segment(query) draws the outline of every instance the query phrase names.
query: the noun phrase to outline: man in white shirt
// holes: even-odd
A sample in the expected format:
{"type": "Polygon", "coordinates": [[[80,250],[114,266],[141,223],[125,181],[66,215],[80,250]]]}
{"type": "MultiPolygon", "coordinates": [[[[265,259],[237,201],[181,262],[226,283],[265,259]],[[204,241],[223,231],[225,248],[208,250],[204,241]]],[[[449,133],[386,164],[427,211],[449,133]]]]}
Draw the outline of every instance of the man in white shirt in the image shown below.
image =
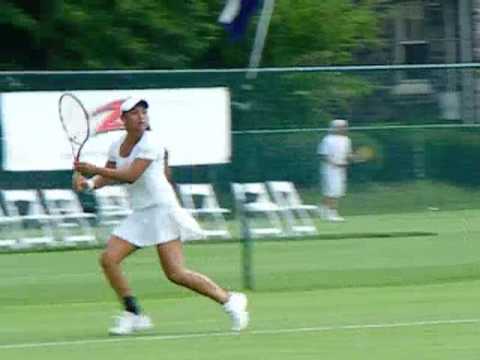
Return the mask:
{"type": "Polygon", "coordinates": [[[322,140],[318,146],[317,153],[320,157],[321,163],[320,176],[323,195],[323,203],[321,208],[322,216],[325,220],[332,221],[344,221],[344,218],[339,215],[337,210],[339,198],[344,196],[346,191],[347,167],[349,163],[353,158],[351,141],[347,134],[348,128],[348,124],[347,120],[337,119],[331,122],[329,133],[322,140]]]}

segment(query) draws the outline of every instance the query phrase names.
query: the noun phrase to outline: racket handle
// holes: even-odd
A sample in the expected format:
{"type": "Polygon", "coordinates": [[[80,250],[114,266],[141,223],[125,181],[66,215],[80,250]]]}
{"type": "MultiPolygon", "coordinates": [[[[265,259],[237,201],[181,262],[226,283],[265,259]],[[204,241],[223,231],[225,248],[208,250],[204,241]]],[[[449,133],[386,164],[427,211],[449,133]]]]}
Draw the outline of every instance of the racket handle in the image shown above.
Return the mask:
{"type": "Polygon", "coordinates": [[[74,169],[72,176],[72,187],[75,191],[80,192],[84,191],[89,192],[93,191],[93,189],[94,185],[92,180],[87,180],[87,188],[83,188],[77,189],[76,183],[76,179],[78,176],[82,176],[83,175],[79,172],[75,170],[74,169]]]}
{"type": "Polygon", "coordinates": [[[76,191],[77,191],[76,184],[76,178],[81,174],[78,171],[74,170],[73,169],[72,178],[72,188],[76,191]]]}
{"type": "Polygon", "coordinates": [[[84,191],[89,193],[94,191],[95,185],[95,184],[93,179],[87,179],[86,182],[87,185],[85,189],[83,189],[77,190],[75,181],[77,176],[81,176],[81,173],[77,171],[74,170],[72,176],[72,186],[75,190],[76,191],[84,191]]]}
{"type": "Polygon", "coordinates": [[[74,170],[72,174],[72,180],[75,180],[76,177],[81,176],[81,173],[75,170],[74,170]]]}

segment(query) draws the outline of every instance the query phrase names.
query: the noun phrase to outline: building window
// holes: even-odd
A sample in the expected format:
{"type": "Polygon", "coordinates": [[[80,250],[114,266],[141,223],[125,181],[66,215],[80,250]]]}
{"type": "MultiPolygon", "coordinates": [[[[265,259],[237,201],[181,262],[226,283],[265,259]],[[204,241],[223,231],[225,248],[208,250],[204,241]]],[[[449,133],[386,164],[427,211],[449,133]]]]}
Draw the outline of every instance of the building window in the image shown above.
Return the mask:
{"type": "MultiPolygon", "coordinates": [[[[424,64],[429,63],[430,44],[427,40],[426,21],[423,1],[408,1],[396,3],[395,22],[395,63],[400,64],[424,64]]],[[[413,69],[400,72],[397,75],[397,83],[393,90],[395,94],[401,95],[430,94],[432,91],[431,85],[426,77],[425,71],[413,69]]]]}
{"type": "Polygon", "coordinates": [[[424,64],[428,62],[429,43],[426,41],[417,40],[419,41],[405,41],[400,43],[404,49],[404,60],[405,64],[424,64]]]}

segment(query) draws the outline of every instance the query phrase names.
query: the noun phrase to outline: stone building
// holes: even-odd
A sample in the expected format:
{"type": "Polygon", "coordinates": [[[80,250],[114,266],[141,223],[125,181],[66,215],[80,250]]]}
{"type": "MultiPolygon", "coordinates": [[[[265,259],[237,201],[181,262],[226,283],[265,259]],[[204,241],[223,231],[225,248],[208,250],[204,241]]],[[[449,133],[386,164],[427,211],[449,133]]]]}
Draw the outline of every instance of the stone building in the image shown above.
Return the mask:
{"type": "MultiPolygon", "coordinates": [[[[391,0],[381,2],[378,12],[385,16],[385,51],[382,62],[392,64],[443,64],[480,62],[480,0],[391,0]]],[[[441,110],[441,117],[447,120],[460,120],[468,123],[480,121],[479,93],[477,89],[479,83],[478,70],[469,69],[453,70],[446,71],[416,71],[408,70],[396,72],[392,93],[400,98],[413,98],[424,103],[437,102],[441,110]]]]}

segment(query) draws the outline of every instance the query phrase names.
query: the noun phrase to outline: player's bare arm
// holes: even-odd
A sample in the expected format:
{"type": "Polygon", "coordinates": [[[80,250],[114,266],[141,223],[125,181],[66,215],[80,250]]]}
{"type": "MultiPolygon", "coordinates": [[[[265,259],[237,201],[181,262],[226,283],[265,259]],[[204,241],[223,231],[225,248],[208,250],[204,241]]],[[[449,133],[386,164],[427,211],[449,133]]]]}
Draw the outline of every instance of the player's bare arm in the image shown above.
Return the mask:
{"type": "Polygon", "coordinates": [[[106,179],[110,181],[117,181],[122,182],[133,183],[141,176],[151,163],[151,160],[136,158],[129,167],[122,168],[116,169],[118,168],[99,167],[90,163],[80,162],[75,162],[75,169],[85,175],[89,174],[99,176],[106,179]]]}
{"type": "MultiPolygon", "coordinates": [[[[99,175],[95,175],[92,179],[93,183],[95,189],[100,188],[104,186],[113,184],[119,182],[112,179],[99,175]]],[[[112,161],[107,161],[106,165],[105,163],[105,168],[114,169],[116,169],[116,163],[112,161]]]]}
{"type": "MultiPolygon", "coordinates": [[[[73,189],[78,192],[84,191],[90,189],[96,189],[116,182],[114,180],[97,175],[91,178],[90,180],[86,177],[80,173],[76,172],[73,178],[73,189]]],[[[107,161],[104,167],[114,169],[115,170],[116,166],[115,162],[107,161]]]]}

